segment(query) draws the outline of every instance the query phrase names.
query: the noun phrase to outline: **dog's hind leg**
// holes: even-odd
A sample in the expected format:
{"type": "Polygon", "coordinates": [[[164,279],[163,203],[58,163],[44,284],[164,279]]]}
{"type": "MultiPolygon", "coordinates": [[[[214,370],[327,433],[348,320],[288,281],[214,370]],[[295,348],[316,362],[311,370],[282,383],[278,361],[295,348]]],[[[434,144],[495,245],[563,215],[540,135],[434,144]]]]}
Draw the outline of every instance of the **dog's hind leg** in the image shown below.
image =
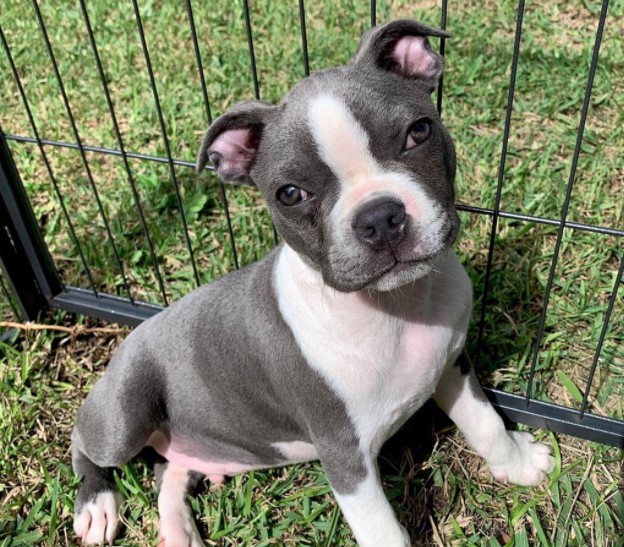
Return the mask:
{"type": "Polygon", "coordinates": [[[197,528],[190,508],[186,500],[187,493],[194,491],[202,478],[201,474],[189,470],[174,463],[167,462],[156,464],[155,469],[159,489],[158,506],[160,518],[159,547],[205,547],[197,528]]]}
{"type": "Polygon", "coordinates": [[[117,533],[119,522],[119,509],[122,499],[114,484],[112,468],[105,468],[99,467],[89,460],[83,453],[78,451],[74,455],[73,462],[74,470],[83,480],[78,492],[75,504],[74,530],[83,543],[92,544],[112,543],[117,533]]]}
{"type": "Polygon", "coordinates": [[[130,351],[125,348],[116,355],[103,378],[98,381],[78,412],[72,436],[72,459],[74,470],[82,480],[75,503],[74,529],[79,537],[87,544],[96,544],[113,541],[117,531],[119,519],[118,512],[122,497],[116,490],[113,478],[113,469],[127,463],[142,450],[149,436],[163,419],[162,400],[155,368],[139,362],[131,345],[130,351]]]}
{"type": "Polygon", "coordinates": [[[112,441],[111,434],[99,421],[86,421],[89,425],[88,429],[83,420],[91,405],[85,404],[72,434],[72,462],[75,473],[82,479],[75,503],[74,530],[84,543],[91,544],[111,543],[116,535],[119,522],[119,510],[122,498],[116,487],[113,476],[113,470],[127,462],[140,452],[146,440],[146,434],[134,428],[112,441]],[[132,442],[123,443],[132,439],[132,442]]]}

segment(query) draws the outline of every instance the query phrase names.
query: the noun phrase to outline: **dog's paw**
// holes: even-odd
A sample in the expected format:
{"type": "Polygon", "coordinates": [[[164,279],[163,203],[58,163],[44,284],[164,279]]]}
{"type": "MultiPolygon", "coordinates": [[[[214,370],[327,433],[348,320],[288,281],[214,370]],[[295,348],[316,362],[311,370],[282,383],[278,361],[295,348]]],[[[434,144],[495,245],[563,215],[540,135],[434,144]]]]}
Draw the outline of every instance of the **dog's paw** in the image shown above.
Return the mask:
{"type": "Polygon", "coordinates": [[[500,463],[490,463],[489,467],[494,478],[502,482],[530,486],[535,486],[542,482],[555,466],[555,460],[550,446],[540,442],[536,442],[532,434],[526,432],[508,431],[510,444],[505,459],[500,463]]]}
{"type": "Polygon", "coordinates": [[[119,519],[118,512],[122,500],[120,494],[116,492],[107,491],[98,493],[94,500],[82,505],[75,515],[74,520],[74,530],[78,537],[87,545],[100,545],[106,543],[111,544],[116,536],[119,524],[119,519]]]}
{"type": "Polygon", "coordinates": [[[194,520],[187,510],[180,513],[168,516],[162,519],[160,526],[159,539],[158,547],[205,547],[194,520]]]}

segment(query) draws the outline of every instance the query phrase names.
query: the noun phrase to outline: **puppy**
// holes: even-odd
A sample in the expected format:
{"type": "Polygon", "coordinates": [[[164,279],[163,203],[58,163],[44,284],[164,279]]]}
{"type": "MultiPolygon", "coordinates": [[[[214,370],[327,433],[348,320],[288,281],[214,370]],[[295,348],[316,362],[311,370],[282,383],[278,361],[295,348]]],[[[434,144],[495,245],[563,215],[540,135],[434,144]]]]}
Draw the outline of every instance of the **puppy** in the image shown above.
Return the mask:
{"type": "Polygon", "coordinates": [[[72,436],[74,470],[82,479],[75,506],[75,532],[87,543],[111,542],[117,532],[119,500],[111,470],[129,461],[145,447],[153,447],[168,463],[157,465],[161,544],[170,547],[203,545],[184,497],[203,475],[216,484],[229,474],[319,459],[343,513],[361,547],[407,547],[411,542],[384,495],[375,460],[383,443],[431,396],[455,422],[472,448],[486,460],[495,479],[526,485],[537,485],[555,465],[549,448],[526,433],[506,431],[502,421],[483,395],[473,372],[454,365],[464,345],[472,304],[470,281],[451,247],[460,225],[454,202],[455,153],[452,141],[430,97],[442,73],[443,59],[429,47],[427,36],[443,37],[448,34],[413,21],[399,20],[366,32],[350,65],[318,72],[298,83],[277,107],[258,101],[240,103],[213,123],[201,143],[197,167],[200,172],[210,160],[223,181],[257,186],[265,197],[283,242],[261,261],[196,290],[138,327],[124,342],[78,412],[72,436]]]}

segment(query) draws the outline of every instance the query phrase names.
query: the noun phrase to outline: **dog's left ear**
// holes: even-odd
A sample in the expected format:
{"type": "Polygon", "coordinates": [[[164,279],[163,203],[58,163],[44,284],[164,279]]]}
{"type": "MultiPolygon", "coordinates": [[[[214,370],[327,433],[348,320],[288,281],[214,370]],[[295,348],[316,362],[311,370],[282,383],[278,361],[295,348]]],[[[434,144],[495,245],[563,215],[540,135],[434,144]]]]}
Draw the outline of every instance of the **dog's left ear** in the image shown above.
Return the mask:
{"type": "Polygon", "coordinates": [[[205,134],[201,143],[196,165],[196,172],[200,173],[210,161],[220,177],[226,183],[256,185],[249,174],[256,156],[266,121],[278,107],[259,101],[247,101],[238,104],[214,121],[205,134]]]}
{"type": "Polygon", "coordinates": [[[363,35],[357,51],[352,60],[352,64],[364,66],[369,65],[382,70],[391,71],[407,78],[419,79],[431,83],[431,89],[435,88],[443,71],[443,57],[432,50],[427,39],[428,36],[443,37],[450,37],[451,34],[443,30],[433,28],[412,20],[397,20],[382,26],[370,29],[363,35]]]}

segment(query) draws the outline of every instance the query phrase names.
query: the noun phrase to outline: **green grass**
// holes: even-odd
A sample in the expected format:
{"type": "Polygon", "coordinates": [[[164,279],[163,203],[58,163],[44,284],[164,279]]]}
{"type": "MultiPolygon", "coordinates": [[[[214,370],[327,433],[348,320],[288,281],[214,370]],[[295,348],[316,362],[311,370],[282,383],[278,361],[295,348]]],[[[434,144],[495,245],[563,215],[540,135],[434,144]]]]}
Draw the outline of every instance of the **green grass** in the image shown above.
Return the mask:
{"type": "MultiPolygon", "coordinates": [[[[561,473],[542,489],[507,488],[490,482],[477,459],[457,457],[467,450],[455,434],[438,435],[432,451],[387,476],[388,490],[403,520],[424,543],[458,545],[621,545],[623,502],[616,486],[622,482],[621,452],[561,438],[561,473]]],[[[69,468],[68,440],[73,411],[107,361],[114,340],[101,336],[73,339],[43,332],[7,346],[0,367],[0,451],[0,546],[72,543],[69,519],[75,484],[69,468]]],[[[517,84],[501,206],[506,210],[557,218],[563,203],[600,5],[595,1],[527,1],[517,84]]],[[[448,25],[455,37],[447,43],[443,117],[455,139],[458,155],[457,200],[467,204],[492,208],[497,180],[516,12],[512,1],[451,4],[448,25]]],[[[549,307],[534,394],[542,399],[578,408],[618,266],[624,252],[621,241],[609,236],[566,230],[549,307]]],[[[351,540],[318,466],[308,465],[246,475],[199,499],[197,507],[215,544],[350,544],[351,540]]],[[[509,391],[524,392],[557,228],[503,219],[499,221],[486,324],[485,348],[479,367],[484,382],[509,391]]],[[[622,228],[624,206],[624,42],[621,37],[624,0],[612,0],[568,219],[580,222],[622,228]]],[[[207,122],[183,2],[145,1],[140,6],[173,156],[192,161],[207,122]]],[[[164,156],[164,148],[130,3],[89,0],[87,4],[127,150],[164,156]]],[[[117,148],[114,134],[77,2],[49,0],[40,4],[82,139],[85,144],[117,148]]],[[[213,115],[217,116],[239,100],[254,98],[241,5],[237,2],[197,2],[193,4],[213,115]]],[[[0,21],[12,51],[42,138],[74,140],[30,2],[6,0],[0,8],[0,21]]],[[[160,302],[158,286],[121,159],[88,153],[88,158],[134,298],[149,302],[160,302]]],[[[130,160],[168,296],[174,299],[193,288],[192,272],[181,229],[175,194],[166,165],[130,160]]],[[[303,75],[297,2],[252,1],[251,14],[262,99],[275,102],[303,75]]],[[[77,151],[45,148],[99,291],[126,294],[77,151]]],[[[212,172],[197,178],[189,168],[176,168],[202,283],[229,272],[234,266],[219,189],[212,172]]],[[[89,286],[36,145],[11,142],[11,149],[57,267],[68,285],[89,286]]],[[[368,22],[368,4],[343,1],[306,2],[311,70],[346,62],[368,22]]],[[[590,398],[591,412],[624,418],[624,308],[621,287],[590,398]]],[[[257,259],[273,245],[272,229],[261,196],[254,190],[229,187],[227,192],[241,265],[257,259]]],[[[140,465],[119,477],[129,493],[125,545],[144,545],[156,537],[154,497],[147,474],[140,465]]],[[[474,348],[491,222],[488,217],[462,214],[464,228],[457,249],[473,280],[478,301],[468,346],[474,348]]],[[[0,123],[4,132],[32,136],[5,54],[0,51],[0,123]]],[[[440,8],[435,1],[378,1],[378,22],[406,15],[437,26],[440,8]]],[[[0,296],[0,316],[11,317],[10,305],[0,296]]]]}
{"type": "MultiPolygon", "coordinates": [[[[387,494],[400,518],[419,545],[476,545],[621,546],[624,529],[621,450],[540,432],[538,437],[554,445],[557,467],[547,483],[537,488],[510,487],[492,481],[483,461],[472,453],[461,437],[429,406],[385,447],[380,463],[387,494]]],[[[0,345],[5,357],[0,366],[0,545],[75,545],[71,519],[77,481],[70,468],[69,440],[74,412],[96,379],[103,373],[109,357],[124,336],[101,333],[75,336],[49,332],[29,332],[13,343],[0,345]]],[[[320,465],[315,463],[250,473],[229,479],[224,486],[206,489],[191,501],[208,545],[355,545],[338,509],[320,465]]],[[[141,464],[126,465],[116,478],[125,499],[123,510],[124,527],[117,546],[155,545],[158,531],[155,488],[151,471],[141,464]]],[[[74,325],[59,313],[54,320],[66,325],[74,325]]]]}

